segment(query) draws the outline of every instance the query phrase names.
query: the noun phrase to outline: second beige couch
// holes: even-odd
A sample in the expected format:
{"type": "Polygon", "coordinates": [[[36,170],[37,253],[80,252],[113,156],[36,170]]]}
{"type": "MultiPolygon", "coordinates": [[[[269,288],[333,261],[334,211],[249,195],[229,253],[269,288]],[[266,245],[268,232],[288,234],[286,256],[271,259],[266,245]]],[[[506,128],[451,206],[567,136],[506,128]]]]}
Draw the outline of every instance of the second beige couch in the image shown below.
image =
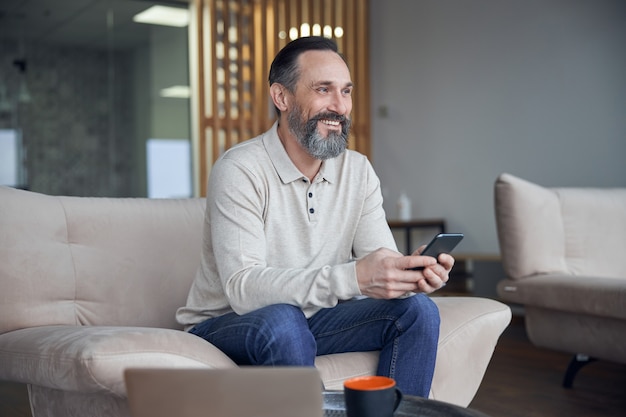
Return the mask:
{"type": "Polygon", "coordinates": [[[526,330],[530,339],[535,345],[574,354],[563,381],[564,387],[571,387],[577,371],[592,360],[597,358],[626,364],[626,188],[545,187],[504,172],[495,182],[495,211],[503,266],[507,277],[498,284],[498,292],[503,300],[524,305],[526,330]]]}
{"type": "MultiPolygon", "coordinates": [[[[216,348],[199,337],[183,332],[174,317],[175,310],[184,303],[199,263],[204,207],[204,199],[167,200],[59,197],[0,187],[0,379],[28,384],[29,396],[34,416],[125,416],[129,414],[123,377],[124,369],[134,367],[236,367],[234,363],[216,348]]],[[[440,340],[431,398],[467,406],[476,393],[500,335],[512,318],[509,307],[494,300],[468,297],[435,297],[441,316],[440,340]]],[[[316,363],[327,389],[341,389],[343,380],[349,377],[374,373],[378,352],[357,352],[317,357],[316,363]]]]}

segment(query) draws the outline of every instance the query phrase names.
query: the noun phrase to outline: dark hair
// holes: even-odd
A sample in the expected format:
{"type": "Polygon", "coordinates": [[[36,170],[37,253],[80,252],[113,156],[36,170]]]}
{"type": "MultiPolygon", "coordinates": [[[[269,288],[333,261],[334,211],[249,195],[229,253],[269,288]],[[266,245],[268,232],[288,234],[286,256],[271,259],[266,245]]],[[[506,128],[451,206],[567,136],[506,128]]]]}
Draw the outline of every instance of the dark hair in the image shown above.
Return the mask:
{"type": "MultiPolygon", "coordinates": [[[[295,87],[300,75],[300,70],[298,66],[298,58],[302,53],[312,50],[328,50],[339,54],[337,44],[331,39],[319,36],[313,36],[299,38],[290,42],[278,52],[271,65],[269,73],[269,85],[276,83],[283,85],[289,92],[295,92],[295,87]]],[[[280,115],[280,110],[276,108],[277,114],[280,115]]]]}

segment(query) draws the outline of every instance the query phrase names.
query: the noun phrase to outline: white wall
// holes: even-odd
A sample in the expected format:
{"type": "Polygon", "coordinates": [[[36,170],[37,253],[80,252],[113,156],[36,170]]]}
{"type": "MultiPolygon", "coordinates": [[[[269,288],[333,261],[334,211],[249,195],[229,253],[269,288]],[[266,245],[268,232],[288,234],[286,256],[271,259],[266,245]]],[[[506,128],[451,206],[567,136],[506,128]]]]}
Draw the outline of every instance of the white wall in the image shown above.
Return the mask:
{"type": "Polygon", "coordinates": [[[446,217],[450,231],[465,232],[466,238],[459,249],[464,252],[497,253],[498,248],[493,211],[493,182],[499,173],[508,172],[547,186],[626,186],[626,4],[620,0],[370,0],[373,161],[382,183],[388,217],[395,218],[395,202],[403,190],[412,198],[413,217],[446,217]]]}

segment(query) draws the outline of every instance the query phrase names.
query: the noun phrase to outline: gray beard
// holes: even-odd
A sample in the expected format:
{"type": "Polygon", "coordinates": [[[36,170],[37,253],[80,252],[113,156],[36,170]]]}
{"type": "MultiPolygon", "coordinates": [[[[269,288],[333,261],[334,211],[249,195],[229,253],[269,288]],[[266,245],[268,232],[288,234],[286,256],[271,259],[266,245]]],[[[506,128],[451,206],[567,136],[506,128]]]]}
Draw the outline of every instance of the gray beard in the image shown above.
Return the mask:
{"type": "Polygon", "coordinates": [[[320,160],[324,160],[334,158],[344,152],[347,147],[349,130],[351,125],[351,119],[345,117],[332,114],[320,114],[306,122],[300,117],[302,113],[300,107],[296,107],[288,114],[288,124],[291,131],[296,137],[300,145],[313,157],[320,160]],[[317,123],[319,119],[324,119],[337,120],[341,122],[342,130],[340,133],[332,132],[326,138],[321,135],[317,129],[317,123]]]}

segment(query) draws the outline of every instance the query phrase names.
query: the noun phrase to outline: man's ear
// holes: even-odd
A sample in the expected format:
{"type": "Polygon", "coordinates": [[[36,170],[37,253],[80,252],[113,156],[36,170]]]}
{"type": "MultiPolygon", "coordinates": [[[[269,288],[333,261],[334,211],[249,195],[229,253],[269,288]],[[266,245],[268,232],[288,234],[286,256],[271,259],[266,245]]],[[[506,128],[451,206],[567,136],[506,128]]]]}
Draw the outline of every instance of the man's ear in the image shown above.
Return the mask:
{"type": "Polygon", "coordinates": [[[284,86],[278,83],[275,83],[270,86],[270,95],[275,106],[282,112],[286,111],[288,107],[288,101],[287,92],[284,86]]]}

